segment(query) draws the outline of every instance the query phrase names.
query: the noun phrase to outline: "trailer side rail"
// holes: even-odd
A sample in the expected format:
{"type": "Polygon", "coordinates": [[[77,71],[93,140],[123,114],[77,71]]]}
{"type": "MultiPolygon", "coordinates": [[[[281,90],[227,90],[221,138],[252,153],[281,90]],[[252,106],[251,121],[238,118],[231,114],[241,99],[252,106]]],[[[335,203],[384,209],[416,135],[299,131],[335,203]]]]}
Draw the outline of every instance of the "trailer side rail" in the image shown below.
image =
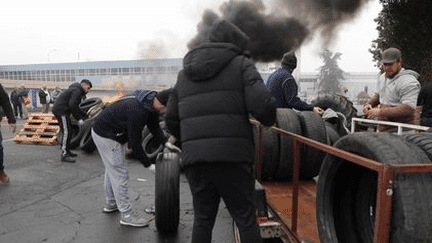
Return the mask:
{"type": "MultiPolygon", "coordinates": [[[[286,224],[283,226],[288,227],[287,231],[293,233],[297,241],[302,242],[298,237],[297,231],[298,211],[299,180],[300,162],[300,148],[301,144],[307,145],[348,161],[375,171],[378,173],[377,197],[375,215],[375,221],[374,242],[381,243],[388,243],[390,234],[391,224],[392,194],[393,196],[393,174],[398,173],[402,174],[409,173],[421,173],[432,172],[432,164],[415,164],[391,165],[382,163],[336,148],[281,129],[274,126],[269,129],[275,133],[293,139],[294,154],[293,165],[293,178],[292,217],[291,228],[286,224]]],[[[258,141],[256,153],[256,166],[257,180],[261,182],[261,172],[263,157],[263,150],[262,129],[260,123],[252,118],[251,123],[257,126],[258,134],[258,141]]],[[[385,125],[393,125],[384,122],[385,125]]]]}

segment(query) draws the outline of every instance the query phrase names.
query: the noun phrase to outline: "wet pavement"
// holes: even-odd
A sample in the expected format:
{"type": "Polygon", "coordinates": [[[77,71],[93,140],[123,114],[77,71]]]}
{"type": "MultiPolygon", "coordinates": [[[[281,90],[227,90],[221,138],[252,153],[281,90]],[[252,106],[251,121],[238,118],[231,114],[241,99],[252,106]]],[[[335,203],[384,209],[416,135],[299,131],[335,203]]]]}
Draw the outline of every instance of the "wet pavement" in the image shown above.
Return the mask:
{"type": "MultiPolygon", "coordinates": [[[[170,243],[185,243],[190,242],[193,219],[193,209],[190,189],[183,174],[180,178],[180,221],[178,230],[175,234],[169,235],[160,234],[156,228],[153,215],[147,213],[146,216],[153,219],[148,227],[138,228],[119,225],[120,216],[119,212],[111,213],[102,213],[104,202],[103,179],[104,167],[97,151],[91,154],[78,150],[73,151],[78,154],[77,162],[72,164],[60,162],[60,146],[18,144],[14,141],[12,132],[8,128],[7,123],[3,120],[1,126],[5,158],[5,170],[12,180],[6,185],[0,185],[0,243],[9,243],[112,243],[117,242],[170,243]]],[[[129,176],[129,195],[134,209],[143,212],[145,208],[154,204],[155,175],[143,167],[139,162],[128,160],[129,176]]],[[[233,238],[232,220],[222,202],[213,233],[213,242],[220,243],[234,242],[233,238]]],[[[18,129],[24,124],[24,120],[18,120],[18,129]]]]}

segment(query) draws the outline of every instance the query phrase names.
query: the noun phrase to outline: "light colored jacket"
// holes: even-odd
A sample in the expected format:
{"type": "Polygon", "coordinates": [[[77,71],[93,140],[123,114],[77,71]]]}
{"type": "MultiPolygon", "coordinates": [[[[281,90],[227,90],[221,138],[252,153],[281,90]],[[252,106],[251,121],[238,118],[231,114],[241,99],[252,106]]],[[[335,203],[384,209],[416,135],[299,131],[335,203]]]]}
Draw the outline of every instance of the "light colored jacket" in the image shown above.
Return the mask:
{"type": "Polygon", "coordinates": [[[383,105],[394,106],[401,104],[406,104],[414,109],[417,105],[417,101],[421,86],[417,79],[420,75],[414,71],[402,68],[400,72],[391,79],[387,78],[384,73],[379,77],[377,87],[378,92],[379,96],[379,103],[383,105]]]}

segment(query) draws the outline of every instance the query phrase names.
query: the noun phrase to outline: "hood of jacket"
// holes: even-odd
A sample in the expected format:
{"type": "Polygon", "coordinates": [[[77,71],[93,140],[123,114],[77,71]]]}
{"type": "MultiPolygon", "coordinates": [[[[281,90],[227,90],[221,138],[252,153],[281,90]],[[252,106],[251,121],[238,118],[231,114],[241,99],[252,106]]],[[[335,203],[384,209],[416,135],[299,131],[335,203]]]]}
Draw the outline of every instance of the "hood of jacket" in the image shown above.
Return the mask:
{"type": "Polygon", "coordinates": [[[409,70],[402,68],[400,72],[393,77],[392,80],[395,80],[401,77],[406,75],[410,75],[416,78],[417,79],[420,75],[416,72],[412,70],[409,70]]]}
{"type": "Polygon", "coordinates": [[[209,41],[211,42],[200,45],[189,52],[185,57],[183,61],[183,66],[185,74],[194,81],[206,80],[214,76],[230,62],[235,57],[243,54],[249,39],[247,35],[234,25],[225,20],[223,20],[214,24],[210,30],[209,41]]]}
{"type": "Polygon", "coordinates": [[[153,101],[156,96],[157,92],[149,90],[146,90],[138,89],[129,94],[125,95],[122,99],[126,99],[130,97],[134,97],[135,98],[143,105],[146,110],[150,111],[154,111],[153,105],[153,101]]]}

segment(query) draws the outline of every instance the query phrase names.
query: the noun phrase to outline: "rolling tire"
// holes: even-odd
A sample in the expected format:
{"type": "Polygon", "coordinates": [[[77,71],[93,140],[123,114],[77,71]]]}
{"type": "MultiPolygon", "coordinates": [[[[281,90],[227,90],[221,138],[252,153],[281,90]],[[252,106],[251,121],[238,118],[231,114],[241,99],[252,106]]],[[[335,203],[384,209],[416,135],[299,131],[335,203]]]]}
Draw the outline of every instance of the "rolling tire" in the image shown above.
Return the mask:
{"type": "Polygon", "coordinates": [[[156,161],[155,190],[155,218],[157,230],[163,233],[172,233],[177,230],[179,222],[180,206],[179,185],[180,171],[179,154],[172,152],[165,151],[159,154],[156,161]]]}
{"type": "MultiPolygon", "coordinates": [[[[142,143],[142,145],[147,156],[150,160],[153,163],[156,159],[158,155],[158,154],[162,152],[164,148],[164,145],[162,144],[158,144],[155,136],[151,133],[149,133],[144,139],[142,143]]],[[[167,132],[163,131],[166,138],[167,137],[170,135],[167,132]]]]}
{"type": "Polygon", "coordinates": [[[102,99],[97,97],[94,97],[86,99],[79,104],[79,108],[85,112],[86,114],[90,108],[96,105],[102,104],[102,99]]]}
{"type": "MultiPolygon", "coordinates": [[[[278,168],[274,176],[276,180],[284,180],[284,181],[293,179],[293,154],[294,150],[293,145],[293,140],[289,137],[283,136],[278,134],[280,144],[279,163],[278,168]]],[[[278,128],[282,129],[289,132],[296,134],[301,134],[301,124],[298,115],[292,109],[288,109],[278,108],[277,113],[276,120],[278,128]]]]}
{"type": "Polygon", "coordinates": [[[93,140],[91,133],[93,122],[94,121],[89,121],[87,125],[86,124],[86,129],[80,141],[80,149],[87,153],[91,153],[96,150],[97,147],[96,146],[93,140]]]}
{"type": "Polygon", "coordinates": [[[83,125],[79,125],[79,124],[75,126],[75,131],[73,136],[71,137],[70,148],[73,149],[80,147],[80,144],[82,137],[86,131],[85,122],[83,125]]]}
{"type": "Polygon", "coordinates": [[[319,96],[311,102],[311,105],[315,107],[317,106],[325,110],[329,108],[337,112],[339,112],[343,114],[346,118],[348,123],[346,125],[349,129],[351,126],[351,121],[353,117],[357,117],[357,110],[354,106],[352,102],[350,101],[345,97],[340,95],[329,94],[325,94],[319,96]]]}
{"type": "MultiPolygon", "coordinates": [[[[327,138],[326,127],[324,122],[320,115],[311,111],[303,111],[297,113],[301,124],[302,135],[312,140],[326,144],[327,142],[327,138]]],[[[325,156],[325,152],[316,149],[310,146],[302,144],[301,149],[301,158],[300,175],[300,179],[307,180],[311,179],[319,174],[320,169],[325,156]]]]}
{"type": "MultiPolygon", "coordinates": [[[[318,179],[316,199],[318,232],[323,243],[338,242],[347,242],[354,243],[373,242],[373,237],[376,203],[377,181],[378,173],[366,168],[333,156],[327,155],[322,166],[318,179]]],[[[432,193],[426,193],[432,191],[432,173],[422,173],[418,174],[395,174],[394,179],[392,220],[390,242],[432,242],[432,203],[432,193]]],[[[430,163],[429,159],[421,149],[414,144],[410,143],[399,137],[388,133],[374,133],[360,132],[345,136],[338,140],[334,146],[343,150],[386,164],[399,164],[430,163]]]]}
{"type": "Polygon", "coordinates": [[[91,154],[92,153],[96,150],[96,145],[93,140],[93,138],[91,135],[91,126],[84,134],[81,139],[80,146],[81,150],[82,150],[87,153],[91,154]]]}

